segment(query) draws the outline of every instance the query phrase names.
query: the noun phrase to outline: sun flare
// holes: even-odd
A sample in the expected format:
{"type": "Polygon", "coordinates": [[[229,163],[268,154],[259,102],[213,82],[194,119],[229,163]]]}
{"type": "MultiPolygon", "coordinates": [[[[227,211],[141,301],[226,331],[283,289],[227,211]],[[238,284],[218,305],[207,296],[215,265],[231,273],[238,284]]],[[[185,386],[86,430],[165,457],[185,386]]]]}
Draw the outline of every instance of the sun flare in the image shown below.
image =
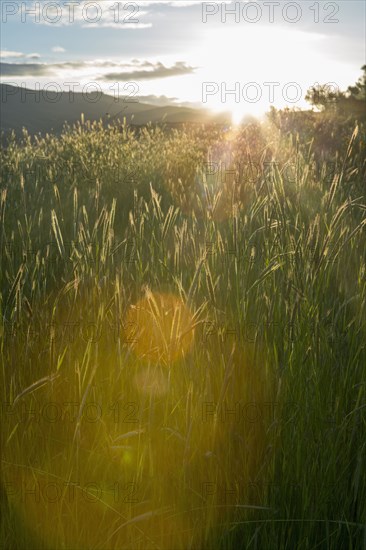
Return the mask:
{"type": "Polygon", "coordinates": [[[191,312],[182,300],[171,294],[157,293],[147,291],[145,296],[135,305],[130,306],[126,319],[126,338],[135,354],[141,359],[167,365],[184,357],[189,350],[193,342],[194,336],[193,318],[191,312]]]}

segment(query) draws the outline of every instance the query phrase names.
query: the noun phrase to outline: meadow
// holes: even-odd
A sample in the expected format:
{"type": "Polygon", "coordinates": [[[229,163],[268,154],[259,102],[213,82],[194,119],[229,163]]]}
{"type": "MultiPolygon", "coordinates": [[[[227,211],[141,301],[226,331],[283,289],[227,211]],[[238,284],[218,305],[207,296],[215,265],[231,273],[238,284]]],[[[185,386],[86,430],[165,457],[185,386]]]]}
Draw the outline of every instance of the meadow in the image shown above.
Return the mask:
{"type": "Polygon", "coordinates": [[[366,347],[366,250],[365,227],[366,125],[360,122],[328,126],[326,145],[314,121],[303,130],[266,121],[235,128],[192,125],[178,128],[114,126],[83,122],[57,136],[12,138],[1,151],[0,243],[2,512],[1,541],[6,549],[165,549],[366,549],[366,347]]]}

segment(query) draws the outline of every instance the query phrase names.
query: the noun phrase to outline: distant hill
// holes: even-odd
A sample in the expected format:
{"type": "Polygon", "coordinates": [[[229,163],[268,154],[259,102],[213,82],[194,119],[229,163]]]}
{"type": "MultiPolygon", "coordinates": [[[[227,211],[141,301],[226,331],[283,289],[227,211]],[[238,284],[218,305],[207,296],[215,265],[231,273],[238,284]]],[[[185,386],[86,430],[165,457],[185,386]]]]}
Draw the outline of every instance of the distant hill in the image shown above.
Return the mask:
{"type": "Polygon", "coordinates": [[[93,94],[45,92],[43,90],[37,91],[1,84],[0,89],[0,130],[6,134],[13,129],[18,135],[24,126],[30,134],[60,133],[65,123],[73,124],[80,120],[83,113],[85,121],[102,120],[106,123],[126,119],[129,124],[144,125],[150,122],[154,123],[165,122],[170,124],[185,123],[205,123],[209,122],[223,124],[229,123],[230,119],[229,114],[214,115],[205,109],[196,109],[171,105],[163,106],[156,106],[140,102],[137,98],[128,98],[124,97],[116,99],[112,96],[104,94],[93,94]]]}

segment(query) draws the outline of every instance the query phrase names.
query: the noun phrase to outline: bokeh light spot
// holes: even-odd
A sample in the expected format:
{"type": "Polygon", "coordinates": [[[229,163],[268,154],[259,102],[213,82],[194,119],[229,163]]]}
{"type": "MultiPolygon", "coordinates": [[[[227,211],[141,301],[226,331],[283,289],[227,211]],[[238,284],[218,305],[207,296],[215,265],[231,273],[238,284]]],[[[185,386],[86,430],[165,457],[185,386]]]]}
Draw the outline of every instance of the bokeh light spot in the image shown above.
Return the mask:
{"type": "Polygon", "coordinates": [[[127,313],[125,327],[126,338],[137,357],[156,364],[160,363],[166,366],[181,359],[190,351],[194,338],[194,328],[193,315],[181,299],[172,294],[166,293],[153,293],[148,290],[142,299],[130,307],[127,313]]]}

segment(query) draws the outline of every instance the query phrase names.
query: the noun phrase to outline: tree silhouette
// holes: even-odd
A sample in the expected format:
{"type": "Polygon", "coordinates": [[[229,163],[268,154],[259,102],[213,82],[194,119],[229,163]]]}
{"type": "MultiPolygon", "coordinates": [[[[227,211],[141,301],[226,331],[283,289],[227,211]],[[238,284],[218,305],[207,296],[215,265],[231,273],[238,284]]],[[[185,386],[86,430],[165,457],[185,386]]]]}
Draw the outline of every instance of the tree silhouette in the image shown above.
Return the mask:
{"type": "Polygon", "coordinates": [[[338,98],[339,98],[339,94],[343,93],[335,89],[335,87],[329,84],[319,84],[317,83],[308,90],[304,100],[308,101],[312,105],[321,110],[334,107],[338,98]]]}
{"type": "Polygon", "coordinates": [[[348,92],[350,96],[358,100],[366,100],[366,64],[360,69],[363,71],[363,75],[362,75],[354,86],[349,86],[348,88],[348,92]]]}
{"type": "Polygon", "coordinates": [[[310,104],[322,111],[332,111],[340,114],[366,116],[366,64],[360,69],[364,72],[355,85],[348,87],[347,91],[343,92],[339,90],[332,84],[316,84],[307,91],[305,98],[310,104]]]}

